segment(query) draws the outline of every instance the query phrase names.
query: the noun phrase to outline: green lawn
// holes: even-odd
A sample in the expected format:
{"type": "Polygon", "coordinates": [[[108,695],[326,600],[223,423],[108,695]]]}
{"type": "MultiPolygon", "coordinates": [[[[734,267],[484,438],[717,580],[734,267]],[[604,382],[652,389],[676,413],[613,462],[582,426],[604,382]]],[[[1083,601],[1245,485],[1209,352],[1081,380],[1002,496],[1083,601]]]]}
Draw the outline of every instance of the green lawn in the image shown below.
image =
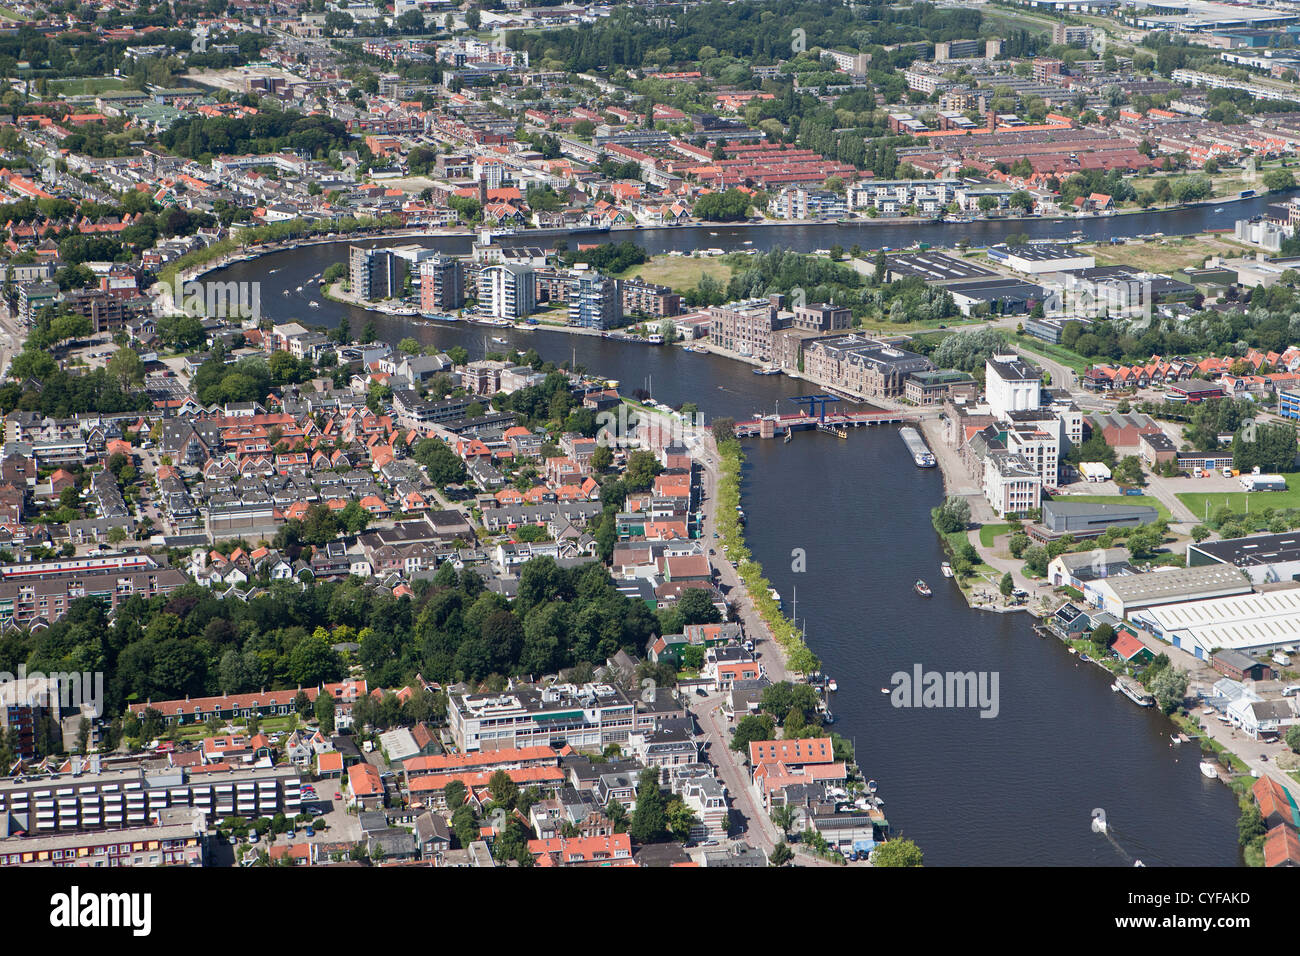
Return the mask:
{"type": "Polygon", "coordinates": [[[1058,495],[1053,500],[1082,503],[1095,503],[1151,506],[1156,508],[1160,518],[1167,520],[1172,520],[1172,516],[1168,509],[1156,498],[1146,495],[1129,496],[1123,495],[1058,495]]]}
{"type": "Polygon", "coordinates": [[[1268,507],[1275,510],[1300,509],[1300,476],[1290,475],[1288,479],[1288,490],[1275,492],[1227,492],[1213,493],[1193,492],[1177,494],[1178,499],[1199,517],[1204,517],[1207,509],[1211,513],[1226,504],[1235,512],[1258,511],[1268,507]]]}
{"type": "Polygon", "coordinates": [[[91,77],[87,78],[56,79],[48,81],[52,92],[56,91],[68,96],[96,94],[107,91],[114,91],[123,89],[126,81],[117,77],[91,77]]]}
{"type": "Polygon", "coordinates": [[[1005,522],[1000,524],[988,524],[980,526],[980,541],[983,548],[992,548],[995,537],[1005,534],[1013,527],[1005,522]]]}
{"type": "Polygon", "coordinates": [[[1082,375],[1094,364],[1093,360],[1085,358],[1061,346],[1044,341],[1028,335],[1023,336],[1014,335],[1008,336],[1008,340],[1017,346],[1032,354],[1036,354],[1056,361],[1082,375]]]}

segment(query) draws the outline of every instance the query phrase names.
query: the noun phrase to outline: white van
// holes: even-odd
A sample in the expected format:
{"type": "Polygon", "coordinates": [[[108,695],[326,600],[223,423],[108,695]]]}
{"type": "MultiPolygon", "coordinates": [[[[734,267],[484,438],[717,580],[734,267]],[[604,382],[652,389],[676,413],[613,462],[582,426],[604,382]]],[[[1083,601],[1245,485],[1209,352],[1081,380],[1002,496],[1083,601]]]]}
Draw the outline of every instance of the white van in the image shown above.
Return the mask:
{"type": "Polygon", "coordinates": [[[1276,651],[1272,656],[1272,661],[1282,667],[1289,667],[1291,663],[1291,659],[1290,656],[1280,651],[1276,651]]]}

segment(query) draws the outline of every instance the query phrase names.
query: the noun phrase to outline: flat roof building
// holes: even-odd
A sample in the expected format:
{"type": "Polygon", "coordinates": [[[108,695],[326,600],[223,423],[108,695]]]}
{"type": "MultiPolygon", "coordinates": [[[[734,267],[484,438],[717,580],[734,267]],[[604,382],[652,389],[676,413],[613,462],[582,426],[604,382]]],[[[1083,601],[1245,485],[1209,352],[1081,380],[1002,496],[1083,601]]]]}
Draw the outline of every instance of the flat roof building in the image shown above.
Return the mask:
{"type": "Polygon", "coordinates": [[[1187,552],[1187,566],[1230,565],[1240,569],[1256,584],[1300,579],[1300,532],[1290,531],[1278,534],[1264,534],[1224,540],[1189,544],[1187,552]]]}
{"type": "Polygon", "coordinates": [[[1158,518],[1158,511],[1154,506],[1080,502],[1052,499],[1042,503],[1042,525],[1055,534],[1071,533],[1077,536],[1089,536],[1099,534],[1113,527],[1134,527],[1154,523],[1158,518]]]}
{"type": "MultiPolygon", "coordinates": [[[[1300,643],[1300,588],[1241,595],[1212,600],[1188,601],[1144,608],[1134,614],[1133,620],[1153,635],[1202,659],[1208,659],[1216,650],[1229,649],[1245,652],[1258,651],[1300,643]]],[[[1242,574],[1236,569],[1222,568],[1229,573],[1242,574]]]]}
{"type": "Polygon", "coordinates": [[[1139,609],[1189,602],[1198,602],[1251,593],[1252,587],[1246,575],[1238,569],[1219,565],[1205,567],[1161,569],[1144,573],[1118,576],[1086,583],[1085,595],[1092,604],[1123,619],[1139,609]]]}

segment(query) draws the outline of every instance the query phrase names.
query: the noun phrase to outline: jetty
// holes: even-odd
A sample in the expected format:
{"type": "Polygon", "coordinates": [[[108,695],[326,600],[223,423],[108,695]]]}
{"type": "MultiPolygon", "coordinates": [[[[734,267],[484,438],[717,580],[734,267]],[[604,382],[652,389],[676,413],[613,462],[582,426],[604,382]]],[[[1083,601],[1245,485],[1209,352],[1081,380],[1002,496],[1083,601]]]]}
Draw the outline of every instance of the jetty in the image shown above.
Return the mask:
{"type": "Polygon", "coordinates": [[[739,438],[753,437],[770,438],[781,436],[793,431],[818,429],[823,426],[839,431],[851,428],[873,425],[914,423],[918,420],[917,416],[908,412],[886,411],[829,413],[819,417],[802,412],[783,415],[770,415],[736,423],[733,429],[735,435],[739,438]]]}

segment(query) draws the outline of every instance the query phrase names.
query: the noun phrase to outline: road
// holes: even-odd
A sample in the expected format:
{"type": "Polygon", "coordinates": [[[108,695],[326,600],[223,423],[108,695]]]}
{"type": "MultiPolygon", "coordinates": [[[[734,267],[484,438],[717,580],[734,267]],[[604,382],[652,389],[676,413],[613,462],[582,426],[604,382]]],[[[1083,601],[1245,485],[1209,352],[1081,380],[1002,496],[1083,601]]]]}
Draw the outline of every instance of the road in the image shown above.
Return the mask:
{"type": "Polygon", "coordinates": [[[731,798],[733,832],[741,831],[768,856],[782,835],[763,811],[749,782],[749,775],[740,755],[729,747],[731,736],[722,708],[723,694],[714,694],[689,707],[705,733],[704,755],[715,767],[731,798]]]}
{"type": "Polygon", "coordinates": [[[9,362],[14,355],[21,350],[26,339],[26,332],[20,319],[12,314],[6,303],[0,303],[0,376],[7,375],[9,362]]]}
{"type": "MultiPolygon", "coordinates": [[[[768,679],[775,683],[789,679],[783,652],[773,639],[750,599],[737,570],[732,568],[725,556],[720,552],[710,558],[717,570],[717,580],[736,610],[746,636],[755,643],[755,656],[759,660],[768,679]]],[[[718,500],[717,489],[720,478],[719,457],[712,435],[708,434],[702,440],[702,498],[700,506],[703,518],[702,529],[702,540],[712,543],[719,541],[712,536],[718,532],[716,511],[718,500]]]]}

